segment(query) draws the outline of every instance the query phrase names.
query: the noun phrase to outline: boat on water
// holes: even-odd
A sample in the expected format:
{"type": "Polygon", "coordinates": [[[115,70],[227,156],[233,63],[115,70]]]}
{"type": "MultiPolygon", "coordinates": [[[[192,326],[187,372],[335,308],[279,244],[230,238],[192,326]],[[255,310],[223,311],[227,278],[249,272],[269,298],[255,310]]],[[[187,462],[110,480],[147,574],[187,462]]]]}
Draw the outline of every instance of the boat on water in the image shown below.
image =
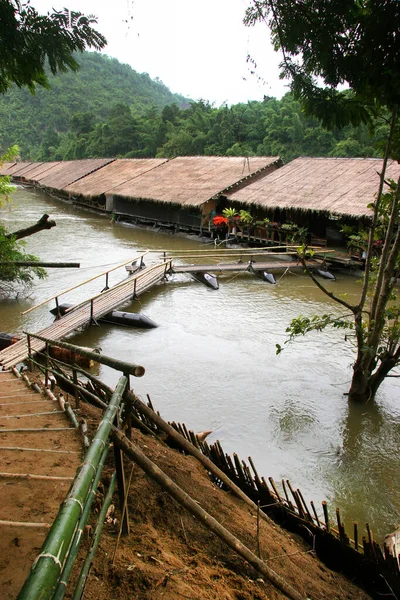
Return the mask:
{"type": "MultiPolygon", "coordinates": [[[[148,329],[159,327],[156,323],[148,317],[142,314],[115,310],[98,319],[99,322],[108,323],[132,327],[148,329]]],[[[65,303],[60,305],[50,310],[53,315],[57,316],[58,313],[61,316],[65,315],[69,310],[73,308],[72,304],[65,303]]]]}
{"type": "Polygon", "coordinates": [[[196,272],[191,274],[194,279],[215,290],[219,290],[219,283],[217,278],[216,275],[206,272],[196,272]]]}
{"type": "Polygon", "coordinates": [[[314,273],[319,276],[326,279],[334,281],[336,281],[336,277],[326,269],[315,269],[314,273]]]}
{"type": "Polygon", "coordinates": [[[271,284],[276,284],[276,280],[274,275],[271,273],[265,270],[258,270],[253,267],[253,263],[249,261],[249,265],[248,270],[258,278],[271,284]]]}

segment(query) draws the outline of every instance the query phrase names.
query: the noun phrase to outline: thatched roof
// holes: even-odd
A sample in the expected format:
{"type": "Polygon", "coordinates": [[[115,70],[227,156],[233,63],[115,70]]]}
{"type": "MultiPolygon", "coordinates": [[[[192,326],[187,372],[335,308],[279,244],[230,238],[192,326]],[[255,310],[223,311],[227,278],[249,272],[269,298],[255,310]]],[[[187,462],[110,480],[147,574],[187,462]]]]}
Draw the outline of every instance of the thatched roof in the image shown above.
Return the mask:
{"type": "MultiPolygon", "coordinates": [[[[261,207],[265,209],[295,209],[305,211],[323,211],[338,215],[344,215],[357,217],[370,216],[372,212],[366,206],[373,201],[379,185],[379,173],[382,167],[382,159],[354,158],[298,158],[272,173],[249,184],[236,192],[229,192],[225,195],[233,202],[238,202],[261,207]]],[[[389,161],[387,172],[387,179],[393,179],[397,180],[400,175],[400,165],[393,161],[389,161]]]]}
{"type": "Polygon", "coordinates": [[[42,186],[53,189],[60,190],[72,183],[98,169],[114,160],[115,159],[83,159],[85,160],[63,161],[55,164],[49,169],[35,176],[34,180],[42,186]]]}
{"type": "Polygon", "coordinates": [[[25,180],[30,182],[37,183],[40,176],[42,176],[51,169],[61,163],[58,161],[55,162],[32,163],[32,167],[27,170],[21,171],[23,172],[18,172],[18,176],[25,180]]]}
{"type": "Polygon", "coordinates": [[[167,159],[117,159],[94,172],[69,185],[64,188],[65,191],[73,195],[79,195],[85,197],[96,197],[106,193],[112,188],[124,184],[148,171],[157,167],[167,161],[167,159]]]}
{"type": "Polygon", "coordinates": [[[184,206],[200,206],[223,191],[237,185],[267,169],[276,163],[278,167],[279,157],[221,157],[201,156],[199,157],[179,157],[164,163],[156,168],[109,190],[107,194],[132,199],[145,199],[160,202],[175,203],[184,206]]]}
{"type": "Polygon", "coordinates": [[[0,169],[0,175],[18,176],[19,172],[25,170],[35,163],[29,162],[7,162],[9,163],[4,163],[0,169]]]}

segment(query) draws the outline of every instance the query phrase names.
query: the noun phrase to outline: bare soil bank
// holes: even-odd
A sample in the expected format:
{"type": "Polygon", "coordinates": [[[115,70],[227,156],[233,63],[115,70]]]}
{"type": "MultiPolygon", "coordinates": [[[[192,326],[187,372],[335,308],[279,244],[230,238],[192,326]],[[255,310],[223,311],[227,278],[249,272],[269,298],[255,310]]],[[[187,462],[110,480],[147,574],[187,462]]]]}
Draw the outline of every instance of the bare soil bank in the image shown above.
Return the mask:
{"type": "MultiPolygon", "coordinates": [[[[277,600],[286,597],[225,545],[145,475],[139,467],[125,460],[126,481],[132,476],[128,502],[131,530],[130,537],[121,538],[112,564],[118,536],[119,522],[106,524],[98,552],[88,580],[85,597],[91,600],[119,600],[131,598],[175,600],[181,598],[197,600],[277,600]]],[[[195,459],[163,445],[153,438],[132,430],[132,441],[170,477],[199,503],[206,510],[257,555],[257,515],[239,499],[215,486],[204,469],[195,459]]],[[[261,520],[260,543],[262,559],[307,599],[313,600],[333,599],[366,599],[371,597],[340,574],[330,570],[313,554],[303,540],[278,526],[261,520]]],[[[93,427],[97,420],[97,413],[88,407],[88,421],[93,427]]]]}

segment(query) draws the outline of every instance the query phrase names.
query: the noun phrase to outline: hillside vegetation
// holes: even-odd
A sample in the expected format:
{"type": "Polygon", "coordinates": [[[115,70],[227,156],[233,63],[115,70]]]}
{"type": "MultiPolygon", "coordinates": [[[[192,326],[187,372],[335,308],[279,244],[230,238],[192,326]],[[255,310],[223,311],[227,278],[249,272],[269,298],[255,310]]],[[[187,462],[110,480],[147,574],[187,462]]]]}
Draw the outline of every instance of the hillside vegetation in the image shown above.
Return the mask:
{"type": "Polygon", "coordinates": [[[19,144],[22,159],[44,161],[116,156],[136,158],[149,157],[172,157],[180,155],[223,155],[227,156],[280,155],[286,162],[298,156],[319,156],[370,157],[381,155],[381,142],[387,134],[387,126],[384,122],[376,124],[373,136],[366,126],[356,128],[349,126],[341,130],[327,131],[314,118],[305,116],[299,105],[289,93],[280,100],[265,96],[263,101],[216,107],[204,100],[191,101],[171,92],[160,80],[153,80],[146,74],[139,74],[130,67],[99,53],[87,52],[78,58],[81,66],[78,73],[69,72],[50,78],[51,90],[39,88],[33,96],[28,90],[15,87],[0,97],[0,148],[4,149],[14,144],[19,144]]]}

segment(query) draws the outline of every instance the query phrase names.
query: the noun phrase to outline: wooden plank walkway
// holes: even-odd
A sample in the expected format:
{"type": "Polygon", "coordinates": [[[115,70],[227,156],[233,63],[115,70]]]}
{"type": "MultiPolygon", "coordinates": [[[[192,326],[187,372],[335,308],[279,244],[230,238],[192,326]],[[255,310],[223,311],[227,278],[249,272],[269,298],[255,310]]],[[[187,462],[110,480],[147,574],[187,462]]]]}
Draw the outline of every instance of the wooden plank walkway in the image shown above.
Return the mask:
{"type": "MultiPolygon", "coordinates": [[[[172,261],[167,261],[145,268],[113,287],[87,300],[76,306],[64,316],[57,320],[49,326],[39,332],[31,332],[54,341],[60,340],[79,328],[89,325],[92,321],[102,317],[131,299],[140,295],[162,280],[169,269],[172,261]]],[[[29,354],[27,340],[25,337],[18,342],[0,352],[0,364],[4,369],[8,369],[27,359],[29,354]]],[[[41,352],[45,347],[45,343],[32,337],[31,342],[31,353],[41,352]]]]}
{"type": "Polygon", "coordinates": [[[29,572],[32,563],[38,553],[81,462],[83,453],[83,446],[79,430],[74,427],[56,400],[29,387],[22,377],[17,377],[12,371],[0,372],[0,565],[0,599],[14,600],[29,572]]]}
{"type": "MultiPolygon", "coordinates": [[[[249,261],[242,261],[244,262],[228,263],[197,264],[177,265],[173,264],[171,270],[173,273],[220,272],[218,273],[229,272],[245,272],[249,270],[249,261]]],[[[251,262],[252,268],[256,271],[272,271],[290,269],[288,270],[299,269],[304,269],[301,263],[294,261],[271,260],[269,261],[251,262]]],[[[306,264],[311,268],[321,267],[321,262],[309,260],[306,264]]]]}

